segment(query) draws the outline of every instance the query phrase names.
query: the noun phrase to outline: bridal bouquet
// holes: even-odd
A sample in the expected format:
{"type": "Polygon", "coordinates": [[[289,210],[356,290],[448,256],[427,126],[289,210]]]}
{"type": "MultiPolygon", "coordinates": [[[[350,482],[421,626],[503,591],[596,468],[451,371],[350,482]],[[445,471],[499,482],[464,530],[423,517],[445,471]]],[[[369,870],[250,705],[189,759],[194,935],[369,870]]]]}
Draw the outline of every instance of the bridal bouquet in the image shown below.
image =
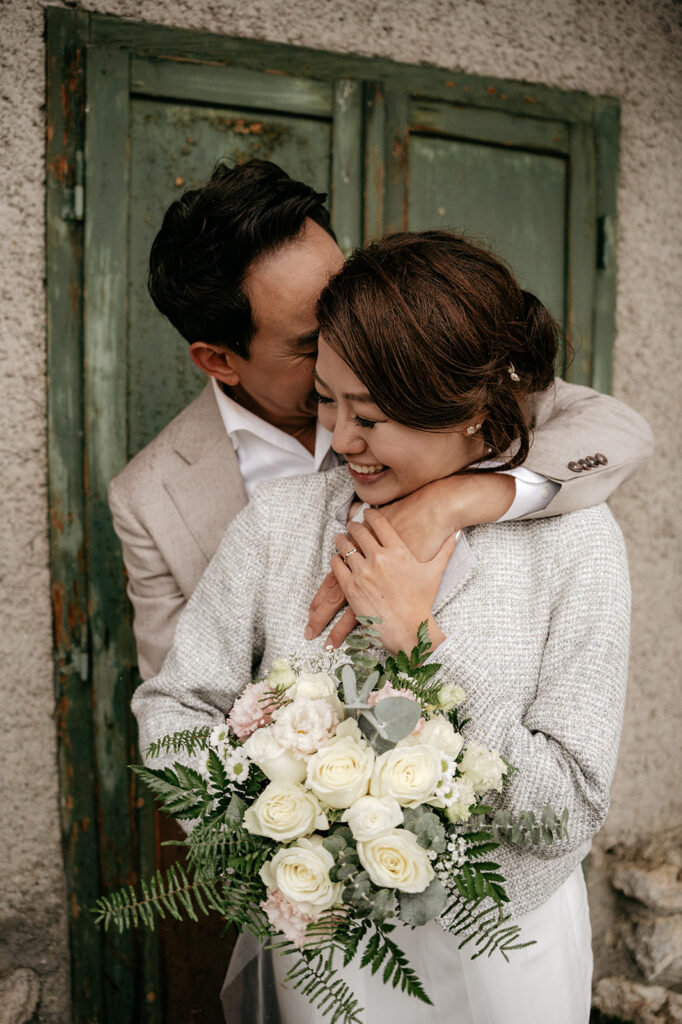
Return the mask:
{"type": "Polygon", "coordinates": [[[449,931],[475,946],[474,956],[520,949],[519,928],[506,923],[504,879],[489,856],[501,841],[547,843],[566,834],[566,811],[559,819],[548,806],[538,822],[531,811],[512,817],[483,803],[485,793],[501,790],[514,768],[495,752],[462,738],[457,708],[466,696],[459,686],[438,681],[439,665],[425,662],[431,647],[425,623],[410,655],[401,652],[381,666],[372,651],[381,646],[373,619],[362,619],[362,635],[350,636],[343,654],[327,651],[316,658],[277,660],[266,677],[248,685],[235,701],[224,725],[165,736],[147,752],[148,758],[182,752],[192,761],[156,769],[138,766],[133,769],[162,801],[163,811],[180,820],[196,822],[185,841],[188,870],[177,864],[140,886],[101,898],[94,909],[97,921],[120,929],[141,923],[153,928],[155,915],[193,918],[212,909],[292,960],[287,980],[333,1021],[360,1022],[359,1005],[338,971],[358,955],[363,966],[426,1003],[431,1001],[393,934],[397,924],[420,926],[439,917],[449,931]]]}

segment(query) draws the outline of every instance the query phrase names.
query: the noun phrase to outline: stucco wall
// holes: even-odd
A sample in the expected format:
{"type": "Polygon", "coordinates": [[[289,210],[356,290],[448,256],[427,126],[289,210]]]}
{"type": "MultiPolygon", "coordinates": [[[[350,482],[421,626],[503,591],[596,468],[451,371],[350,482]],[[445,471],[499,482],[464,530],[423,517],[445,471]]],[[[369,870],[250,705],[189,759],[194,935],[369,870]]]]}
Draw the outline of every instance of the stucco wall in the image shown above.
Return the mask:
{"type": "MultiPolygon", "coordinates": [[[[680,425],[678,326],[682,318],[679,266],[680,62],[679,7],[671,0],[431,0],[289,0],[287,4],[263,0],[98,0],[80,7],[139,20],[441,66],[614,96],[622,103],[618,257],[619,263],[614,392],[650,419],[659,447],[652,465],[624,487],[611,504],[629,543],[634,593],[632,666],[627,718],[611,813],[598,843],[602,847],[680,821],[682,816],[680,663],[682,659],[678,588],[681,482],[676,454],[680,425]]],[[[0,8],[2,78],[0,84],[0,271],[0,452],[4,469],[0,500],[0,581],[3,621],[0,633],[0,698],[4,712],[0,786],[3,795],[0,924],[7,949],[0,953],[0,976],[16,966],[33,967],[43,978],[40,1020],[68,1020],[67,954],[56,776],[46,498],[44,255],[44,67],[43,4],[40,0],[4,0],[0,8]]],[[[600,938],[610,923],[609,902],[595,881],[595,924],[600,938]]],[[[612,955],[600,941],[598,972],[611,966],[612,955]]]]}

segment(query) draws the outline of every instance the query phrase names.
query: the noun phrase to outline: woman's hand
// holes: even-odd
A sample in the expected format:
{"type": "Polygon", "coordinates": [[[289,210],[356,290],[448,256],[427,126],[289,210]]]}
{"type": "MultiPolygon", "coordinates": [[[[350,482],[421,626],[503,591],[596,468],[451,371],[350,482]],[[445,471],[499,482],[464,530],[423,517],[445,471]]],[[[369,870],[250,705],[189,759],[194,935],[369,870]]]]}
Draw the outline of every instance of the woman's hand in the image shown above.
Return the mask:
{"type": "Polygon", "coordinates": [[[421,621],[428,621],[430,638],[435,648],[445,637],[432,616],[432,609],[445,568],[454,550],[460,531],[448,537],[430,561],[420,563],[412,554],[383,514],[377,510],[367,510],[363,523],[349,522],[346,534],[338,534],[336,538],[337,554],[332,558],[331,569],[345,595],[350,608],[355,615],[373,616],[381,619],[378,629],[385,648],[395,654],[399,650],[410,651],[417,641],[417,631],[421,621]],[[342,556],[354,550],[346,560],[342,556]]]}

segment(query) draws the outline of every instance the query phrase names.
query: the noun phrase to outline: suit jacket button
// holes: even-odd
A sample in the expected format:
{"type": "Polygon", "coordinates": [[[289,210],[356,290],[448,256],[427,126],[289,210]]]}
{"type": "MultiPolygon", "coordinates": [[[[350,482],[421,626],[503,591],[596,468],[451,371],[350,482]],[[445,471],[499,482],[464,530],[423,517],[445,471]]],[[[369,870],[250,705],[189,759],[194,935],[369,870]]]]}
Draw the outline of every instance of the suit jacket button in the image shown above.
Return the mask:
{"type": "Polygon", "coordinates": [[[603,465],[608,465],[608,458],[601,453],[596,453],[594,457],[597,461],[598,464],[603,465]]]}
{"type": "Polygon", "coordinates": [[[588,456],[585,461],[592,467],[595,467],[599,465],[599,463],[595,456],[588,456]]]}
{"type": "Polygon", "coordinates": [[[578,473],[582,472],[582,466],[577,463],[578,462],[573,461],[568,463],[568,469],[574,473],[578,473]]]}
{"type": "Polygon", "coordinates": [[[589,462],[585,459],[581,459],[580,461],[579,459],[579,465],[585,470],[590,470],[592,467],[589,462]]]}

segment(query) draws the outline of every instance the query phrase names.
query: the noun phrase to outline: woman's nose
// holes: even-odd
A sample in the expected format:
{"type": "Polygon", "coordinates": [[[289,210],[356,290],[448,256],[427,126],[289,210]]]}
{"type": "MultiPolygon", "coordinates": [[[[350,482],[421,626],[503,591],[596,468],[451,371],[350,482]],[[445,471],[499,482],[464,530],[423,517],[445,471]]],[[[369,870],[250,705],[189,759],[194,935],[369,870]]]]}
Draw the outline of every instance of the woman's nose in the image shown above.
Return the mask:
{"type": "Polygon", "coordinates": [[[332,446],[335,451],[341,454],[357,454],[364,450],[365,443],[357,427],[349,416],[337,416],[334,428],[332,440],[332,446]]]}

